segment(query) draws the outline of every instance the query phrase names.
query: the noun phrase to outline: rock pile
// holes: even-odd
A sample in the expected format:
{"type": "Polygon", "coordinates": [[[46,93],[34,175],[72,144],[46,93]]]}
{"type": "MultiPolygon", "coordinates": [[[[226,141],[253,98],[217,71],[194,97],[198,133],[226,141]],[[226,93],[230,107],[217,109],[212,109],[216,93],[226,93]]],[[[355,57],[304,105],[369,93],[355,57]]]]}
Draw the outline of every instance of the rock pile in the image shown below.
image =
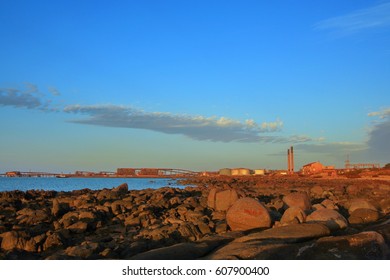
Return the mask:
{"type": "Polygon", "coordinates": [[[26,191],[0,192],[0,259],[290,259],[389,259],[390,231],[390,183],[381,181],[327,180],[279,179],[262,178],[200,178],[193,181],[199,187],[148,189],[139,191],[129,190],[126,183],[115,188],[95,191],[87,189],[70,192],[38,191],[26,191]]]}

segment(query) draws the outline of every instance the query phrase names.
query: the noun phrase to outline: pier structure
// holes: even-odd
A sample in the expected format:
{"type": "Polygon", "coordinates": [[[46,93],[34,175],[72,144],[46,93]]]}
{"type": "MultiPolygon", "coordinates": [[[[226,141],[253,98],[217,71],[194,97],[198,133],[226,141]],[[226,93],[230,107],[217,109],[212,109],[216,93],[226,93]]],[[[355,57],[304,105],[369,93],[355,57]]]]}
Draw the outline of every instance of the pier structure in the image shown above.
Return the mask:
{"type": "Polygon", "coordinates": [[[72,174],[57,173],[43,172],[36,172],[28,171],[30,172],[18,171],[10,171],[0,175],[0,177],[56,177],[61,178],[76,177],[91,178],[89,177],[104,178],[118,178],[129,177],[127,178],[136,177],[150,177],[154,178],[163,177],[180,177],[195,176],[201,173],[189,170],[182,169],[166,168],[118,168],[117,172],[105,171],[98,172],[84,171],[77,171],[72,174]]]}
{"type": "Polygon", "coordinates": [[[11,172],[7,172],[4,174],[0,174],[0,176],[5,177],[53,177],[64,176],[63,174],[59,173],[41,172],[36,172],[28,171],[30,172],[16,171],[9,171],[11,172]]]}
{"type": "Polygon", "coordinates": [[[116,176],[119,177],[171,177],[190,176],[194,176],[199,175],[199,172],[197,172],[189,170],[182,169],[166,168],[118,168],[117,171],[116,176]]]}

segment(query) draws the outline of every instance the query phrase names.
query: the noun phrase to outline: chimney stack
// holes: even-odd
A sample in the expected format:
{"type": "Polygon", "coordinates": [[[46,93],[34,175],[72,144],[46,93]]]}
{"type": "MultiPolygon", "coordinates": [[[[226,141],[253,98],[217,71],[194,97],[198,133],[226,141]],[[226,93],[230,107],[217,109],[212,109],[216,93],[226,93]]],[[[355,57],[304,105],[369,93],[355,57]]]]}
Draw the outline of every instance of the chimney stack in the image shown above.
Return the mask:
{"type": "Polygon", "coordinates": [[[291,146],[290,159],[291,157],[291,172],[293,175],[294,171],[294,155],[293,146],[291,146]]]}
{"type": "Polygon", "coordinates": [[[293,174],[294,172],[294,153],[293,148],[291,145],[290,149],[287,150],[287,156],[288,170],[288,174],[293,174]]]}
{"type": "Polygon", "coordinates": [[[290,153],[290,149],[288,149],[287,152],[287,156],[288,170],[288,175],[290,172],[291,168],[290,153]]]}

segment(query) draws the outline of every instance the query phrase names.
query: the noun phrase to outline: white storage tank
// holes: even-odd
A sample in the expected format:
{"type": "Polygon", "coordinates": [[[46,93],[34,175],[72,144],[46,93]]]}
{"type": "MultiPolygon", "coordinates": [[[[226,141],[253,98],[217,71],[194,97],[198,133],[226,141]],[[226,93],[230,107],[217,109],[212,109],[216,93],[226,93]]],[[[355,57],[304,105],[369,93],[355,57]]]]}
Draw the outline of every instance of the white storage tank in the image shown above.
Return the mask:
{"type": "Polygon", "coordinates": [[[231,172],[232,177],[233,176],[237,176],[241,174],[240,173],[239,169],[232,169],[231,172]]]}
{"type": "Polygon", "coordinates": [[[236,168],[231,170],[231,175],[234,176],[246,176],[251,175],[251,170],[246,168],[236,168]]]}
{"type": "Polygon", "coordinates": [[[224,168],[219,170],[219,175],[230,176],[232,175],[232,170],[228,168],[224,168]]]}
{"type": "Polygon", "coordinates": [[[263,169],[255,169],[254,171],[254,175],[265,175],[265,170],[263,169]]]}
{"type": "Polygon", "coordinates": [[[250,175],[250,169],[242,168],[240,168],[239,171],[239,175],[243,176],[247,176],[250,175]]]}

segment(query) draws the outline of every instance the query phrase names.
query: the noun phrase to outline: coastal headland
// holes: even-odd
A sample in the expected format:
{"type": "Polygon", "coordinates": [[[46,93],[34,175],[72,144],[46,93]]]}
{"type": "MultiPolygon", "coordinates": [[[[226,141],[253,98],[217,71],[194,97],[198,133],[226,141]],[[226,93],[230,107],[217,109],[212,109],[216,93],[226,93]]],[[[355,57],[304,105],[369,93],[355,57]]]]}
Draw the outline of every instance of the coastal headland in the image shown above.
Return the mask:
{"type": "Polygon", "coordinates": [[[192,185],[183,189],[167,187],[158,189],[130,190],[125,183],[113,189],[93,190],[85,189],[68,192],[44,191],[40,190],[0,192],[0,259],[207,259],[386,259],[390,259],[390,184],[389,180],[371,179],[306,178],[297,176],[275,177],[216,176],[212,177],[192,177],[182,181],[183,185],[192,185]]]}

